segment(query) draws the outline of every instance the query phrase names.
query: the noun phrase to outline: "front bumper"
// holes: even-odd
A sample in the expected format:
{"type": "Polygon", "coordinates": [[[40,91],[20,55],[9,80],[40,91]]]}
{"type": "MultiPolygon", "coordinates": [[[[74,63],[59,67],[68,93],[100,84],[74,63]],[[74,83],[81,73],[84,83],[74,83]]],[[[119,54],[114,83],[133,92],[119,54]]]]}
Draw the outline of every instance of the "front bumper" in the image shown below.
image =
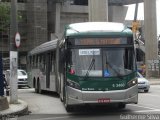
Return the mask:
{"type": "Polygon", "coordinates": [[[18,87],[23,87],[28,86],[28,81],[26,80],[18,80],[18,87]]]}
{"type": "Polygon", "coordinates": [[[150,86],[151,85],[145,84],[138,84],[138,89],[141,90],[149,90],[150,86]]]}
{"type": "Polygon", "coordinates": [[[98,100],[101,99],[109,99],[109,102],[106,104],[111,103],[126,103],[124,104],[133,103],[138,103],[138,92],[137,85],[136,85],[132,87],[124,90],[105,91],[83,91],[72,88],[68,86],[67,88],[68,94],[68,103],[69,105],[88,104],[95,104],[99,103],[98,100]]]}

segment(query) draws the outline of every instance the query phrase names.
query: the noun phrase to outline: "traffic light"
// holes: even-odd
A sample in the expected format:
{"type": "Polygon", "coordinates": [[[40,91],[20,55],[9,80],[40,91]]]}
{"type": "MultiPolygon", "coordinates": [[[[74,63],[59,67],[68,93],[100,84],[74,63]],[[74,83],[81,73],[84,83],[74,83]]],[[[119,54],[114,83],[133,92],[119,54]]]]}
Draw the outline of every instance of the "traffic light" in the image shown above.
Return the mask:
{"type": "Polygon", "coordinates": [[[132,30],[134,33],[138,30],[140,25],[139,26],[139,21],[133,21],[132,24],[132,30]]]}

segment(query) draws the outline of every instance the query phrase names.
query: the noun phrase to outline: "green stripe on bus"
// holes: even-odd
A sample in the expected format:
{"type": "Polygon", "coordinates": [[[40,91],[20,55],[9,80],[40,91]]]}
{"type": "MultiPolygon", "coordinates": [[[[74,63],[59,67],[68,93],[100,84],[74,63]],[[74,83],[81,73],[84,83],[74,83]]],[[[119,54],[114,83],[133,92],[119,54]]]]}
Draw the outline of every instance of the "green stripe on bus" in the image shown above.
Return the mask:
{"type": "Polygon", "coordinates": [[[93,77],[95,78],[89,77],[87,78],[75,75],[70,75],[72,74],[67,73],[67,79],[69,79],[79,84],[81,88],[81,90],[88,91],[86,90],[93,91],[103,91],[116,90],[120,90],[125,89],[127,88],[127,84],[128,82],[136,77],[136,72],[134,72],[126,76],[124,76],[121,78],[116,77],[108,78],[100,78],[96,77],[98,78],[93,77]]]}

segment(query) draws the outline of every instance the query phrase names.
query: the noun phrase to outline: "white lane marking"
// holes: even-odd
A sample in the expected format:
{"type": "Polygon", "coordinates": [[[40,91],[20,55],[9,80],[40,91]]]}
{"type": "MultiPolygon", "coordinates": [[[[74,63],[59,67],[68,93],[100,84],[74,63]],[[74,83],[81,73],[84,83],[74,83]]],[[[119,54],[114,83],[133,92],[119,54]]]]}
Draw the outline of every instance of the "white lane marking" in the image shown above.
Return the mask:
{"type": "Polygon", "coordinates": [[[160,97],[160,95],[148,94],[143,94],[143,95],[156,97],[160,97]]]}
{"type": "Polygon", "coordinates": [[[139,113],[142,112],[160,112],[160,109],[155,108],[151,107],[141,106],[143,105],[138,105],[130,104],[130,106],[141,107],[147,109],[151,109],[149,110],[140,110],[132,111],[136,113],[139,112],[139,113]]]}
{"type": "MultiPolygon", "coordinates": [[[[160,109],[159,106],[153,106],[153,104],[146,104],[149,106],[156,109],[160,109]]],[[[143,105],[143,106],[145,105],[141,104],[139,105],[143,105]]]]}
{"type": "Polygon", "coordinates": [[[137,104],[139,105],[131,104],[130,104],[128,105],[133,106],[140,107],[148,109],[156,110],[156,108],[148,107],[144,106],[137,104]]]}
{"type": "Polygon", "coordinates": [[[133,111],[137,113],[146,112],[160,112],[160,109],[157,109],[153,110],[145,110],[133,111]]]}
{"type": "Polygon", "coordinates": [[[64,119],[69,118],[69,116],[63,116],[61,117],[52,117],[44,118],[32,119],[33,120],[51,120],[64,119]]]}

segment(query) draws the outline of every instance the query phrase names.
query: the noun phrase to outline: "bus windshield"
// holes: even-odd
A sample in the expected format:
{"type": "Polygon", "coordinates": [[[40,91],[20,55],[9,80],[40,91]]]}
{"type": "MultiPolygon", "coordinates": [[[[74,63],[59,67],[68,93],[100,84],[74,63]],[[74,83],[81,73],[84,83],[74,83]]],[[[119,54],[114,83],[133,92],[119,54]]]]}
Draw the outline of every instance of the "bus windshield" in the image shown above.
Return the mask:
{"type": "Polygon", "coordinates": [[[127,75],[134,71],[135,69],[135,62],[134,53],[133,49],[129,48],[125,47],[127,48],[98,48],[80,49],[70,49],[70,52],[68,66],[72,72],[72,74],[74,74],[78,76],[87,76],[85,75],[92,77],[115,77],[127,75]]]}
{"type": "Polygon", "coordinates": [[[132,50],[128,48],[117,48],[113,49],[109,48],[110,49],[104,49],[103,52],[103,64],[104,68],[103,72],[104,76],[105,77],[122,76],[127,75],[131,73],[135,70],[135,60],[133,50],[132,50]]]}

